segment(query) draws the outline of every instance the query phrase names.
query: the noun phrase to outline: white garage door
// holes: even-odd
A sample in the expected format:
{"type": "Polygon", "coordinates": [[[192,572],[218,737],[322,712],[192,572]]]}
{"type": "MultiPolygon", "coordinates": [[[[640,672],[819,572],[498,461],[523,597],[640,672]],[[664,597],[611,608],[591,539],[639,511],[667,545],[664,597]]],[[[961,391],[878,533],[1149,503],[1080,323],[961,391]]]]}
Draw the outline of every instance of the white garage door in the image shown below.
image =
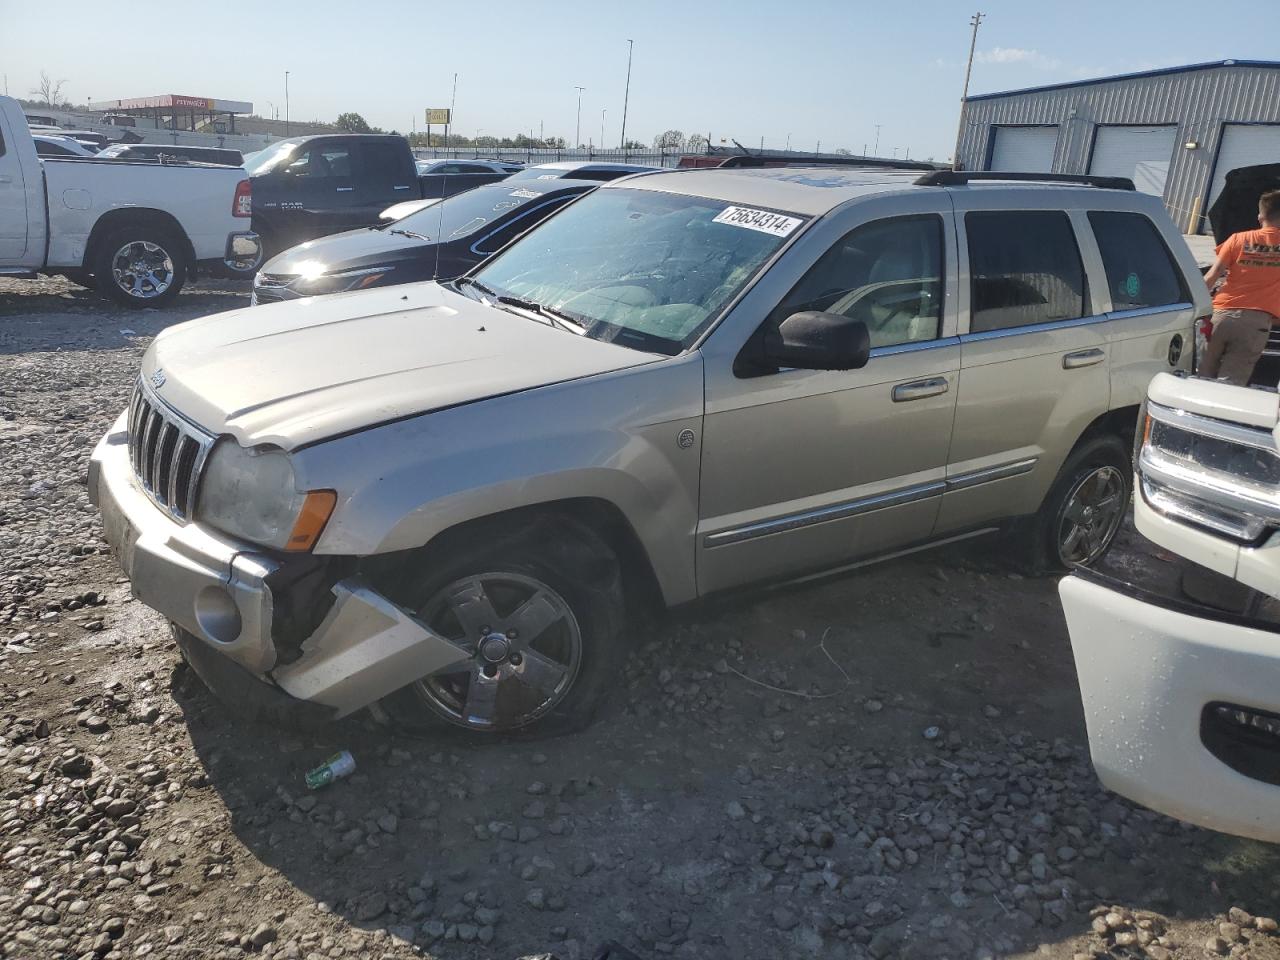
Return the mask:
{"type": "Polygon", "coordinates": [[[1208,203],[1204,205],[1205,211],[1209,208],[1223,188],[1226,176],[1232,170],[1242,167],[1271,163],[1280,163],[1280,125],[1262,125],[1228,124],[1224,127],[1208,203]]]}
{"type": "Polygon", "coordinates": [[[1163,197],[1177,138],[1177,126],[1103,126],[1097,128],[1089,172],[1098,175],[1124,177],[1132,180],[1139,191],[1163,197]]]}
{"type": "Polygon", "coordinates": [[[1058,133],[1057,126],[1047,127],[996,127],[994,131],[994,141],[989,169],[993,171],[1046,173],[1052,171],[1058,133]]]}

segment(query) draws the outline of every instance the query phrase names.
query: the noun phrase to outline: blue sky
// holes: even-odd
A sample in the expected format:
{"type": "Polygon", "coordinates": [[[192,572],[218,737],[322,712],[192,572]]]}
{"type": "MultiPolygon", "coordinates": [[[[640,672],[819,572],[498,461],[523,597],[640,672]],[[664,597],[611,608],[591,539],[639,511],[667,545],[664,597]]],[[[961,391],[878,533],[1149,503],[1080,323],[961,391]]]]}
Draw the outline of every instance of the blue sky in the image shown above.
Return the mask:
{"type": "Polygon", "coordinates": [[[457,132],[501,135],[540,129],[573,139],[578,84],[582,86],[582,138],[599,141],[603,110],[607,146],[619,143],[628,38],[636,40],[627,134],[647,142],[667,128],[741,140],[745,145],[802,148],[871,148],[879,124],[881,154],[948,157],[954,140],[970,15],[980,5],[985,13],[971,89],[977,93],[1171,65],[1229,58],[1278,60],[1280,31],[1270,4],[1249,0],[1126,2],[1119,0],[1023,0],[880,2],[817,0],[655,0],[419,2],[309,0],[305,3],[168,3],[157,17],[115,3],[0,0],[0,66],[12,95],[27,95],[45,68],[73,101],[174,93],[252,101],[263,116],[284,107],[283,71],[289,69],[291,116],[326,119],[353,109],[375,124],[406,131],[427,106],[447,106],[454,72],[458,72],[457,132]]]}

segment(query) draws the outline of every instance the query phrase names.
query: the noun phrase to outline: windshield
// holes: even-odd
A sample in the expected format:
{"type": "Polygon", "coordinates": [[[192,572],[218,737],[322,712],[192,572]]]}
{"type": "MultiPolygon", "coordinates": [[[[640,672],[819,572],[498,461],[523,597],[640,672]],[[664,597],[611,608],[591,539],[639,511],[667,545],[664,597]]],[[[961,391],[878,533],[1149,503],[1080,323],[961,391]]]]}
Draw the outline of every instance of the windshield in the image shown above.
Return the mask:
{"type": "Polygon", "coordinates": [[[266,148],[244,159],[244,168],[248,174],[253,175],[266,172],[284,158],[290,155],[300,142],[298,139],[281,141],[266,148]]]}
{"type": "Polygon", "coordinates": [[[544,166],[535,166],[520,169],[507,178],[508,181],[521,180],[546,180],[566,178],[574,175],[574,170],[544,166]]]}
{"type": "Polygon", "coordinates": [[[438,242],[447,242],[465,237],[514,209],[545,196],[542,192],[510,186],[505,182],[499,184],[482,186],[452,196],[396,221],[391,229],[406,230],[438,242]]]}
{"type": "Polygon", "coordinates": [[[570,206],[518,241],[475,274],[475,278],[496,293],[535,302],[564,314],[585,328],[587,336],[672,355],[686,348],[802,222],[802,218],[731,205],[723,201],[623,188],[598,190],[570,206]]]}

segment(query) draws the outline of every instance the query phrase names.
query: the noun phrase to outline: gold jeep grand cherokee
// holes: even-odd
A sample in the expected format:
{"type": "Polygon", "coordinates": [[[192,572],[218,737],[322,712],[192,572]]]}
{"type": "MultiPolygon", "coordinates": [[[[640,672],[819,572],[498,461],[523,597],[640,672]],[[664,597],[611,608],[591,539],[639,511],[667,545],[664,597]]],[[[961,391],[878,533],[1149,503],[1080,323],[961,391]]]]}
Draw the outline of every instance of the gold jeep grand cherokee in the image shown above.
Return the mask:
{"type": "Polygon", "coordinates": [[[168,329],[147,351],[131,405],[94,451],[89,484],[135,594],[174,622],[185,656],[216,693],[249,709],[324,718],[371,707],[406,724],[445,722],[479,734],[584,722],[623,660],[627,604],[675,605],[750,583],[787,579],[1017,525],[1034,569],[1090,564],[1108,545],[1131,497],[1130,447],[1139,403],[1154,373],[1188,367],[1195,320],[1210,308],[1194,262],[1158,200],[1111,180],[822,167],[654,172],[617,180],[573,202],[459,281],[405,285],[229,312],[168,329]]]}

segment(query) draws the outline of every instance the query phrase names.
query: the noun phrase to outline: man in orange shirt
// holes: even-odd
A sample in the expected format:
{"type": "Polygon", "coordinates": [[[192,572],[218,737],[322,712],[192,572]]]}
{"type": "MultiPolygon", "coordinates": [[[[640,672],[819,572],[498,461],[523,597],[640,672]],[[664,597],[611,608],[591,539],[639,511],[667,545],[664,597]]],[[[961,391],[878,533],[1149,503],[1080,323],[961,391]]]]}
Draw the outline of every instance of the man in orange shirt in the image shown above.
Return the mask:
{"type": "Polygon", "coordinates": [[[1224,274],[1226,278],[1213,300],[1213,333],[1199,371],[1203,376],[1245,386],[1266,346],[1272,325],[1280,321],[1280,189],[1263,193],[1259,201],[1259,229],[1235,233],[1218,247],[1216,260],[1204,277],[1211,291],[1224,274]]]}

